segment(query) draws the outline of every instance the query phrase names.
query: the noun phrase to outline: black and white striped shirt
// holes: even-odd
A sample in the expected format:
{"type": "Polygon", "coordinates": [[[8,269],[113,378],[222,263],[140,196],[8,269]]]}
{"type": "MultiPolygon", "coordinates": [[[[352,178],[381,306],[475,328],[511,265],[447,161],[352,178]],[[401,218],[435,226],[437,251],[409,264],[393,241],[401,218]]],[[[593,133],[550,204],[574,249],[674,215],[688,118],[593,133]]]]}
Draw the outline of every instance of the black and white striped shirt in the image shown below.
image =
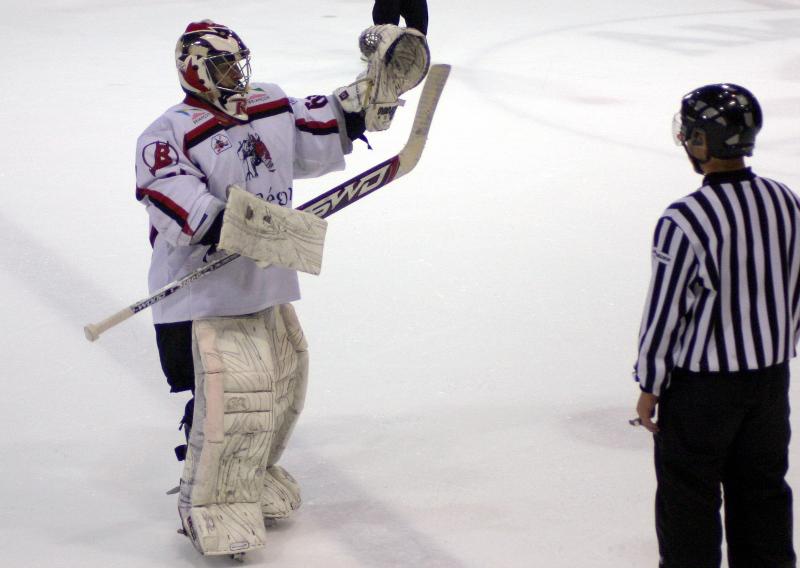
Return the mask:
{"type": "Polygon", "coordinates": [[[757,176],[748,169],[707,175],[701,188],[671,205],[659,220],[654,235],[652,265],[653,271],[639,336],[639,353],[635,368],[635,377],[644,391],[659,395],[668,383],[671,370],[676,367],[697,372],[729,372],[758,369],[781,363],[795,356],[800,324],[800,199],[783,184],[757,176]]]}

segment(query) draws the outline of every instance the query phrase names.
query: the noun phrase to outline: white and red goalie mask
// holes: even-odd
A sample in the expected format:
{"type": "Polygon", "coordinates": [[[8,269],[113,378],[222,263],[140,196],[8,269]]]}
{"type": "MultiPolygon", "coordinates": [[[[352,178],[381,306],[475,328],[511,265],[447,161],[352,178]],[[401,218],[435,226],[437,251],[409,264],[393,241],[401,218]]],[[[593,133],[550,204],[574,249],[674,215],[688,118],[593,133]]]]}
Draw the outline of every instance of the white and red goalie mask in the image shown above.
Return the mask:
{"type": "Polygon", "coordinates": [[[244,103],[249,84],[250,74],[250,52],[237,34],[227,27],[207,20],[190,24],[178,40],[175,51],[176,64],[182,88],[186,93],[200,98],[217,108],[227,115],[239,119],[246,119],[245,107],[244,103]]]}

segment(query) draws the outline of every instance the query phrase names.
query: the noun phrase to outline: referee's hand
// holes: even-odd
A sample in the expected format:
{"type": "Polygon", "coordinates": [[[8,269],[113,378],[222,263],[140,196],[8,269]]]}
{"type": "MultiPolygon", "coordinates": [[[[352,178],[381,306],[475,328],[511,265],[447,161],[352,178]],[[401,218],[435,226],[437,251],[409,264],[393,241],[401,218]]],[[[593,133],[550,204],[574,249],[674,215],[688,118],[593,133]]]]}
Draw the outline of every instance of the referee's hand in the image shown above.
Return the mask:
{"type": "Polygon", "coordinates": [[[638,400],[636,409],[639,423],[652,433],[658,433],[658,425],[651,420],[655,415],[655,409],[658,402],[658,397],[650,393],[642,391],[638,400]]]}

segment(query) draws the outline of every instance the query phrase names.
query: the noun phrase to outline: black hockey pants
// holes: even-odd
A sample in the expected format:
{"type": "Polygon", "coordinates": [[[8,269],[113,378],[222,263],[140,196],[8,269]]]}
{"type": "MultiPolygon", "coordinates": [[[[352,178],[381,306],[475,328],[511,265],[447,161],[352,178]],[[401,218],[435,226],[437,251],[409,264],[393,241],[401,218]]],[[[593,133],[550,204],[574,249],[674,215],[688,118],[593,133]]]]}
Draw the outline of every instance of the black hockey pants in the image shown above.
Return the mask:
{"type": "Polygon", "coordinates": [[[760,370],[731,373],[695,373],[679,370],[673,373],[669,387],[660,399],[658,424],[660,432],[655,435],[655,463],[658,486],[656,496],[656,525],[662,568],[718,568],[721,563],[722,524],[720,514],[721,499],[720,486],[724,489],[725,526],[729,568],[788,568],[796,566],[792,537],[792,491],[784,479],[788,466],[788,446],[790,437],[788,392],[789,380],[788,363],[760,370]]]}
{"type": "MultiPolygon", "coordinates": [[[[172,392],[180,392],[189,390],[194,394],[194,374],[192,344],[192,321],[163,324],[155,324],[156,338],[162,369],[172,392]]],[[[194,397],[187,402],[180,425],[186,435],[187,443],[192,425],[194,397]]],[[[176,456],[180,462],[185,458],[186,446],[182,445],[175,448],[176,456]]]]}

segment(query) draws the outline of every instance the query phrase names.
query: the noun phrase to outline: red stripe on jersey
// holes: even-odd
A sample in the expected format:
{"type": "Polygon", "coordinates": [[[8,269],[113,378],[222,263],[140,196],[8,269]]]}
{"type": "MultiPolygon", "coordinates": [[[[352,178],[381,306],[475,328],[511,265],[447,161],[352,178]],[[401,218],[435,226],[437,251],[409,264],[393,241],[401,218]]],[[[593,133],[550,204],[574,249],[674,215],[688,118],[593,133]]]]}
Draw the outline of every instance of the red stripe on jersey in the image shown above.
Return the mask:
{"type": "Polygon", "coordinates": [[[253,114],[272,111],[277,110],[282,108],[280,107],[287,107],[284,111],[290,111],[291,109],[287,98],[283,98],[278,100],[255,105],[247,108],[247,114],[253,114]]]}
{"type": "Polygon", "coordinates": [[[213,114],[223,126],[229,126],[243,122],[225,114],[218,108],[198,97],[190,94],[187,94],[184,99],[183,103],[190,106],[203,110],[205,110],[213,114]]]}
{"type": "Polygon", "coordinates": [[[307,121],[306,119],[300,118],[295,121],[295,124],[298,129],[315,134],[319,134],[338,133],[338,123],[336,118],[326,122],[314,121],[307,121]]]}
{"type": "Polygon", "coordinates": [[[216,117],[212,117],[184,135],[184,148],[188,148],[191,147],[192,143],[202,138],[209,133],[209,131],[215,128],[219,128],[221,126],[216,117]]]}
{"type": "Polygon", "coordinates": [[[137,199],[140,201],[143,196],[147,196],[159,210],[171,218],[180,225],[183,233],[191,236],[195,233],[191,228],[188,221],[188,213],[176,203],[168,197],[163,194],[148,188],[141,188],[137,187],[137,199]]]}

